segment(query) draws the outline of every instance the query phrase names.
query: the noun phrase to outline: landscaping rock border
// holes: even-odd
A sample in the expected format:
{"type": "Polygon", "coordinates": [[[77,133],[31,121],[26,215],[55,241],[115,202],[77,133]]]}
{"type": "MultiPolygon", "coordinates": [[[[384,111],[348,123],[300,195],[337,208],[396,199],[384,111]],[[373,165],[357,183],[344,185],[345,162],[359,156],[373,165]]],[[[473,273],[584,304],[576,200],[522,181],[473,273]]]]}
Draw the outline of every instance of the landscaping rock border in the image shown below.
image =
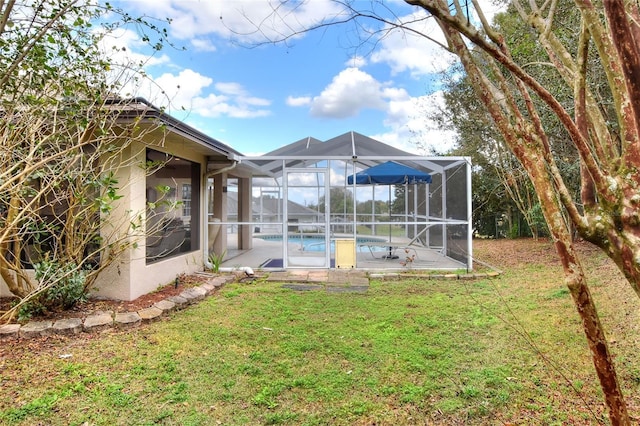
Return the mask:
{"type": "Polygon", "coordinates": [[[187,288],[177,296],[172,296],[157,302],[152,306],[140,310],[136,312],[119,312],[119,313],[99,311],[94,312],[84,318],[64,318],[54,321],[31,321],[23,325],[17,324],[8,324],[0,325],[0,341],[9,340],[26,339],[57,334],[62,335],[73,335],[82,332],[97,332],[112,328],[124,329],[137,327],[141,324],[155,321],[175,310],[199,302],[219,288],[230,282],[236,281],[237,277],[233,274],[226,276],[218,276],[199,286],[187,288]]]}
{"type": "Polygon", "coordinates": [[[418,272],[402,272],[372,273],[369,274],[369,278],[387,281],[393,281],[412,278],[416,279],[431,280],[473,280],[491,278],[495,278],[501,275],[502,271],[493,271],[488,273],[450,274],[422,274],[418,272]]]}

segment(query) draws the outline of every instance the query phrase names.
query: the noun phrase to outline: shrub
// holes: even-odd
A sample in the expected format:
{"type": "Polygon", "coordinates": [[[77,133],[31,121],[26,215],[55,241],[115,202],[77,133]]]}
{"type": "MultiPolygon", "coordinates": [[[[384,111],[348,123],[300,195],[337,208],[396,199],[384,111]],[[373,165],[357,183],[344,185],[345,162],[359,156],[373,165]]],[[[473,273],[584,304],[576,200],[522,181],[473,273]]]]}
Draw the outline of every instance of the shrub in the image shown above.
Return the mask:
{"type": "Polygon", "coordinates": [[[87,296],[85,289],[86,276],[86,272],[80,269],[73,262],[62,266],[58,261],[46,259],[34,265],[35,273],[35,278],[39,284],[39,288],[46,288],[38,296],[30,300],[21,307],[18,314],[19,320],[24,320],[36,315],[42,314],[51,311],[66,310],[72,308],[75,304],[85,301],[87,296]]]}

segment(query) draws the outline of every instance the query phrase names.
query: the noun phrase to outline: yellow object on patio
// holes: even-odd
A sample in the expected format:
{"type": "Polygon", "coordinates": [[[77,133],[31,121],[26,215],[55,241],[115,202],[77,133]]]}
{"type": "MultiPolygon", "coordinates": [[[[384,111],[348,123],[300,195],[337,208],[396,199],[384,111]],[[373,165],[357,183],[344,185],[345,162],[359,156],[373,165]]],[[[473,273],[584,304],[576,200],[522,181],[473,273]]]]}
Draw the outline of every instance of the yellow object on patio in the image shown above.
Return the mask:
{"type": "Polygon", "coordinates": [[[356,252],[355,241],[352,239],[335,239],[335,266],[340,269],[347,268],[355,268],[356,264],[356,252]]]}

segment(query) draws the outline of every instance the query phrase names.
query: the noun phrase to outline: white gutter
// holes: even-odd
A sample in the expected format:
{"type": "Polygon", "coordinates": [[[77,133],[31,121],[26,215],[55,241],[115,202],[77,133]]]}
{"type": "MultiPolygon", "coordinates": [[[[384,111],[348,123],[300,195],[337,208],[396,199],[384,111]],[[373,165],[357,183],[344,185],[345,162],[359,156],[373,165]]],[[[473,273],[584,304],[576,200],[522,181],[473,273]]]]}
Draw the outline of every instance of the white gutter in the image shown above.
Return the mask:
{"type": "Polygon", "coordinates": [[[234,159],[232,163],[228,166],[224,167],[220,169],[213,170],[207,173],[205,173],[204,178],[207,179],[218,174],[220,174],[226,172],[235,168],[239,163],[239,161],[234,159]]]}

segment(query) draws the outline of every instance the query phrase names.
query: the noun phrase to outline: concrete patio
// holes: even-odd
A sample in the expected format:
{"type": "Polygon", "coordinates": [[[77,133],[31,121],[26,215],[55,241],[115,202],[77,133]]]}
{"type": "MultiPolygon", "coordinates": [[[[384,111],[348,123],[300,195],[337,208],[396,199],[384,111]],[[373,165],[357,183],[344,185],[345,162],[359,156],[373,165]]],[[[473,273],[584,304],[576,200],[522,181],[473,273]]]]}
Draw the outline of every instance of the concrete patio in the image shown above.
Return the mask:
{"type": "MultiPolygon", "coordinates": [[[[387,272],[413,270],[432,270],[453,271],[466,270],[466,265],[443,255],[438,251],[414,244],[409,246],[410,239],[394,237],[393,244],[402,247],[406,246],[410,249],[398,248],[393,252],[398,258],[385,258],[387,251],[380,246],[372,248],[362,245],[356,247],[356,264],[354,269],[369,272],[382,271],[387,272]],[[412,258],[408,265],[403,265],[406,261],[408,256],[412,258]]],[[[258,238],[253,238],[253,248],[249,250],[238,250],[228,249],[224,261],[221,266],[230,268],[237,267],[249,267],[255,270],[268,270],[272,271],[283,270],[282,266],[273,268],[264,267],[265,263],[273,259],[282,259],[282,242],[268,241],[258,238]]],[[[287,248],[290,261],[288,270],[292,271],[296,270],[302,273],[310,271],[335,270],[334,268],[314,267],[314,263],[324,264],[324,252],[303,251],[296,244],[292,244],[287,248]]],[[[330,256],[332,260],[336,257],[333,251],[330,256]]],[[[229,240],[234,240],[230,235],[229,240]]]]}

